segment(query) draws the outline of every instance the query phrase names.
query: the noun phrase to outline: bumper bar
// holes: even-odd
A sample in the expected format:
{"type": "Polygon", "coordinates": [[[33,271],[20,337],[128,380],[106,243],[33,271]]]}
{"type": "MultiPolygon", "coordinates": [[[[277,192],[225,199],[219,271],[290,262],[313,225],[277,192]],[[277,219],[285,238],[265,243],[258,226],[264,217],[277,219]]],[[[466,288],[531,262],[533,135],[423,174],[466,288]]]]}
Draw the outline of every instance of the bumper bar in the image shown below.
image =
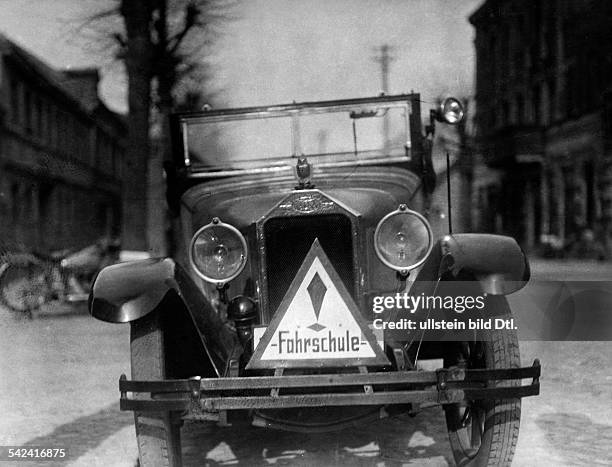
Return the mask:
{"type": "Polygon", "coordinates": [[[188,411],[195,416],[227,410],[254,409],[275,409],[300,407],[370,405],[405,404],[412,403],[437,405],[460,402],[464,400],[520,398],[539,394],[540,362],[536,359],[531,367],[500,369],[472,369],[452,368],[433,371],[412,371],[342,374],[207,378],[194,377],[189,379],[154,381],[130,381],[122,374],[119,384],[121,394],[120,405],[121,410],[147,411],[188,411]],[[523,385],[520,380],[530,378],[531,382],[523,385]],[[281,388],[292,393],[279,395],[281,388]]]}

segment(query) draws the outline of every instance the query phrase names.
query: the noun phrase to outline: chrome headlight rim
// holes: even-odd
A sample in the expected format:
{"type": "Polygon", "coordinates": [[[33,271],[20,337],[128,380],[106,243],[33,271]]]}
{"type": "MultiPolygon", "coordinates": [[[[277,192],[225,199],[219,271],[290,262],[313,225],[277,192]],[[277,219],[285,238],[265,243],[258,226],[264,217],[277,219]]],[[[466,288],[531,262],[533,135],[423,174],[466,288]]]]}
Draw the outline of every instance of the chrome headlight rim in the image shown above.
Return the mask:
{"type": "Polygon", "coordinates": [[[244,270],[248,259],[248,248],[246,240],[244,236],[237,228],[230,224],[222,222],[219,218],[214,217],[211,222],[198,229],[194,234],[190,242],[188,255],[191,267],[199,277],[207,282],[222,286],[234,279],[244,270]],[[240,241],[243,251],[241,264],[236,271],[227,277],[222,279],[214,278],[208,276],[200,270],[195,261],[194,254],[194,247],[199,236],[206,230],[212,227],[219,227],[226,228],[236,235],[240,241]]]}
{"type": "Polygon", "coordinates": [[[440,117],[440,120],[450,125],[456,125],[460,123],[464,118],[465,112],[463,105],[460,100],[454,97],[446,97],[440,104],[438,112],[440,117]]]}
{"type": "Polygon", "coordinates": [[[430,255],[434,245],[434,240],[432,228],[426,218],[421,214],[413,210],[408,209],[406,205],[401,204],[397,209],[384,216],[377,224],[374,234],[374,246],[375,252],[379,260],[388,267],[402,274],[406,274],[410,271],[416,269],[424,263],[430,255]],[[378,238],[380,230],[386,221],[391,218],[400,214],[403,215],[407,214],[415,216],[423,223],[427,231],[429,244],[426,252],[421,260],[411,265],[404,267],[395,265],[386,259],[380,250],[378,238]]]}

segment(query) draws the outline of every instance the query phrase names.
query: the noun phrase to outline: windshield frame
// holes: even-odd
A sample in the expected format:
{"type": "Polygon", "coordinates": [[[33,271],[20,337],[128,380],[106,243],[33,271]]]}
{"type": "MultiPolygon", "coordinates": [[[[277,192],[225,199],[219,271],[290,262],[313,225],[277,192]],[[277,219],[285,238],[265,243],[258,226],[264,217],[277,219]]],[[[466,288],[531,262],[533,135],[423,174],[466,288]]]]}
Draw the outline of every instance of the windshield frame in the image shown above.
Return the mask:
{"type": "Polygon", "coordinates": [[[406,107],[408,112],[406,123],[407,127],[406,136],[409,137],[410,147],[406,147],[406,156],[380,156],[348,160],[333,160],[334,154],[316,157],[327,158],[316,162],[317,167],[336,167],[409,163],[416,143],[418,149],[421,136],[420,95],[415,93],[397,95],[350,99],[307,102],[267,106],[220,109],[179,113],[170,116],[174,159],[177,166],[183,169],[189,177],[200,178],[214,178],[228,176],[268,173],[293,170],[299,148],[295,147],[295,141],[300,137],[294,138],[292,125],[292,149],[294,154],[285,158],[270,158],[268,164],[262,164],[257,167],[221,169],[208,167],[191,160],[186,142],[188,125],[197,122],[222,122],[226,121],[271,118],[282,116],[292,116],[296,119],[302,116],[341,111],[355,110],[361,107],[365,108],[385,103],[388,107],[406,107]]]}

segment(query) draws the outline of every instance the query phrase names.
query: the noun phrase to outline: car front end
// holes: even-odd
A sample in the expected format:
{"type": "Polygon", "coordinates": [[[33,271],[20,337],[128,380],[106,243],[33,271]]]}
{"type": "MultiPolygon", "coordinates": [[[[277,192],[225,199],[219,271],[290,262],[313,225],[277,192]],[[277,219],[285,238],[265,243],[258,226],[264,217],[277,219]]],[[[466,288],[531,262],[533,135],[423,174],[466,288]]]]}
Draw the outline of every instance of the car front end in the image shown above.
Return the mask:
{"type": "MultiPolygon", "coordinates": [[[[156,351],[164,366],[156,372],[132,372],[132,379],[120,378],[121,408],[140,414],[171,414],[174,420],[196,419],[227,423],[230,417],[247,414],[255,425],[298,431],[322,431],[340,428],[359,421],[434,406],[444,406],[450,431],[456,434],[484,424],[483,415],[509,401],[520,406],[520,398],[539,393],[540,364],[521,367],[517,354],[500,366],[494,356],[516,346],[516,335],[503,331],[430,334],[417,329],[376,326],[376,322],[398,323],[420,314],[424,322],[431,318],[424,308],[402,311],[395,297],[456,295],[456,284],[469,283],[470,294],[487,297],[481,316],[510,317],[504,295],[524,286],[530,271],[523,252],[511,238],[481,234],[437,234],[428,221],[432,171],[430,145],[422,133],[419,94],[180,114],[173,118],[176,159],[168,173],[169,203],[177,216],[177,252],[175,257],[106,267],[95,280],[89,306],[94,317],[113,322],[131,322],[136,345],[143,336],[158,335],[156,351]],[[423,359],[438,362],[436,369],[423,369],[423,359]],[[381,311],[375,305],[388,302],[392,305],[381,311]]],[[[450,124],[464,116],[458,101],[446,101],[440,112],[450,124]]],[[[482,435],[461,452],[466,459],[479,459],[482,435]]]]}

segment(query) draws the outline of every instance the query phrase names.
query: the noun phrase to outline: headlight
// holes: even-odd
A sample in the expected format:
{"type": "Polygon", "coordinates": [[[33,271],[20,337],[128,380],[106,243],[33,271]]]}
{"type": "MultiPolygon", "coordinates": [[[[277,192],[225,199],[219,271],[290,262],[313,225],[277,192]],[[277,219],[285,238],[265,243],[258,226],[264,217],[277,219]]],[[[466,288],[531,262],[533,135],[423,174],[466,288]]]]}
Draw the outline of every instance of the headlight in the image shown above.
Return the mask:
{"type": "Polygon", "coordinates": [[[463,107],[459,100],[450,97],[443,100],[440,106],[439,114],[445,123],[452,124],[457,124],[463,119],[464,113],[463,107]]]}
{"type": "Polygon", "coordinates": [[[433,246],[433,236],[430,225],[425,218],[417,212],[409,210],[405,205],[400,205],[399,209],[388,214],[378,223],[374,236],[374,245],[377,256],[386,266],[403,273],[415,268],[422,264],[430,253],[433,246]]]}
{"type": "Polygon", "coordinates": [[[237,276],[243,269],[247,260],[247,244],[245,239],[238,229],[215,218],[211,223],[199,229],[195,234],[191,242],[189,253],[191,263],[198,275],[206,281],[221,284],[228,282],[237,276]]]}

